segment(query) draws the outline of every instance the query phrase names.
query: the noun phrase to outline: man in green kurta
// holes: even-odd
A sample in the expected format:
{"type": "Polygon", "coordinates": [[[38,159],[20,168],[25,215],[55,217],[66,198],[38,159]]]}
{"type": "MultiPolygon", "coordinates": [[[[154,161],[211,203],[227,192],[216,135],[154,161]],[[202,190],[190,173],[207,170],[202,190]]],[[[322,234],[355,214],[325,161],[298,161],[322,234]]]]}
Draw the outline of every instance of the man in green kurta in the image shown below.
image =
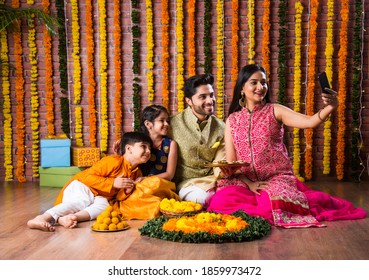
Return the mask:
{"type": "Polygon", "coordinates": [[[216,179],[220,171],[218,168],[205,167],[204,164],[225,159],[224,140],[224,122],[213,115],[216,101],[213,88],[214,76],[207,74],[203,74],[190,77],[186,81],[184,86],[185,100],[188,106],[185,110],[175,115],[171,119],[172,137],[178,144],[178,159],[175,177],[173,179],[176,184],[179,195],[181,199],[195,201],[206,206],[206,203],[213,193],[212,189],[215,185],[216,179]]]}

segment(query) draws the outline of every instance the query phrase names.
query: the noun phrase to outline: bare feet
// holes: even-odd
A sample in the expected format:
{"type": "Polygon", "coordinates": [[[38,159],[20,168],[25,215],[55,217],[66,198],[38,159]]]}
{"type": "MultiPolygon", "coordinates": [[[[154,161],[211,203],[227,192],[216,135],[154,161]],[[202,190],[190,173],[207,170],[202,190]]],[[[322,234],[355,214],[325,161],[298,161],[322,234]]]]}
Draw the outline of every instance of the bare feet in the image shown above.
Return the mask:
{"type": "Polygon", "coordinates": [[[41,215],[40,215],[38,216],[37,216],[33,219],[28,221],[27,224],[27,226],[31,229],[39,229],[39,230],[52,232],[55,231],[55,227],[50,224],[50,222],[41,215]]]}
{"type": "Polygon", "coordinates": [[[77,216],[73,214],[71,214],[61,217],[58,218],[58,223],[66,228],[73,228],[77,227],[78,222],[77,220],[77,216]]]}

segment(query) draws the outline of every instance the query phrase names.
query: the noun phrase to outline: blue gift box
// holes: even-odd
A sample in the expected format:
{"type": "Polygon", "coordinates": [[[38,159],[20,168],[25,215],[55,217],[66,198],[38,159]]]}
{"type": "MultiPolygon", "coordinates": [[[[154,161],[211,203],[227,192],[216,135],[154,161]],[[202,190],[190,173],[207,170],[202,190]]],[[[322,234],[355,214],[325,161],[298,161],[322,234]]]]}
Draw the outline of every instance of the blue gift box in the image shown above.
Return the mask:
{"type": "Polygon", "coordinates": [[[41,167],[67,167],[71,165],[71,139],[40,139],[41,155],[41,167]]]}

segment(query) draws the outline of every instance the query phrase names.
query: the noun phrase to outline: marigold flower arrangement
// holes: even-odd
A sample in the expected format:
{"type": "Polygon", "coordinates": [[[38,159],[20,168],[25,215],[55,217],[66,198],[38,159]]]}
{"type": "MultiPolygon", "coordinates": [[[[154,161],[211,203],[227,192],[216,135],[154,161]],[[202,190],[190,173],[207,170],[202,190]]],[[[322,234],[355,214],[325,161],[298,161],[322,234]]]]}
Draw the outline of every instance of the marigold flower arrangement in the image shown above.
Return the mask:
{"type": "Polygon", "coordinates": [[[224,73],[224,0],[218,0],[216,10],[217,8],[217,79],[216,83],[218,91],[217,96],[217,104],[218,118],[223,119],[224,115],[224,77],[223,79],[224,73]]]}
{"type": "Polygon", "coordinates": [[[159,208],[160,206],[160,210],[164,212],[165,211],[181,213],[186,212],[192,212],[201,210],[202,208],[201,204],[191,201],[178,201],[174,199],[172,199],[164,198],[160,203],[159,208]]]}
{"type": "Polygon", "coordinates": [[[171,218],[164,216],[150,220],[143,225],[139,230],[143,235],[170,241],[193,243],[216,243],[249,241],[262,238],[270,232],[271,226],[269,222],[259,217],[251,217],[242,211],[238,211],[231,214],[222,214],[210,212],[202,212],[195,215],[186,215],[179,217],[171,218]]]}
{"type": "Polygon", "coordinates": [[[177,56],[176,54],[177,60],[177,111],[179,112],[183,111],[184,107],[184,42],[183,23],[184,19],[183,2],[182,0],[177,0],[176,5],[176,36],[177,56]]]}

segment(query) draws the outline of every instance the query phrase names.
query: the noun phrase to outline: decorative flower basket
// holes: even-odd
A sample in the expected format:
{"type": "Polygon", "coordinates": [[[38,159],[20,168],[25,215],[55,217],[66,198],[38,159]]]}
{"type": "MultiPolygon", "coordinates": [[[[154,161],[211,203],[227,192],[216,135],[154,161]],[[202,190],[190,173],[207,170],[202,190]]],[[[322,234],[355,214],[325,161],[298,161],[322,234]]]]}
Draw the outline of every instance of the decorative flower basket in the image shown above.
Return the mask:
{"type": "Polygon", "coordinates": [[[186,243],[214,243],[237,242],[254,241],[252,240],[260,239],[268,234],[271,230],[271,226],[269,222],[259,217],[252,217],[242,211],[237,211],[229,215],[221,214],[210,212],[202,212],[191,216],[186,214],[180,217],[171,217],[163,216],[148,221],[139,229],[141,235],[170,241],[186,243]]]}
{"type": "Polygon", "coordinates": [[[199,213],[203,210],[201,204],[191,201],[177,201],[173,199],[169,199],[165,198],[161,201],[160,206],[160,212],[165,216],[170,218],[175,217],[179,217],[185,215],[193,215],[199,213]]]}
{"type": "Polygon", "coordinates": [[[172,211],[168,211],[161,209],[160,208],[160,212],[165,216],[169,218],[175,217],[179,217],[185,215],[194,215],[201,212],[203,210],[201,209],[197,211],[175,211],[177,212],[172,211]]]}

